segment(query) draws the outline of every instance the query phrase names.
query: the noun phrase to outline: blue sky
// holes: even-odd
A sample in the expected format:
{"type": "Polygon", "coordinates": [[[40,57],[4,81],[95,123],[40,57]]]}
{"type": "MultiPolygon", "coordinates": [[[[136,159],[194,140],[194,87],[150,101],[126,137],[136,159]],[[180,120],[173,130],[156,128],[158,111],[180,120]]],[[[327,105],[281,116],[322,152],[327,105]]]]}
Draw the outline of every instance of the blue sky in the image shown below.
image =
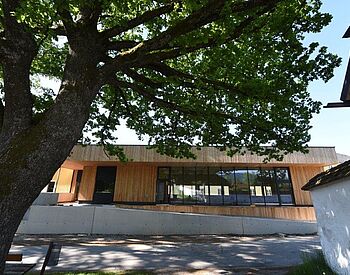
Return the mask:
{"type": "MultiPolygon", "coordinates": [[[[347,64],[349,60],[350,44],[350,38],[344,40],[342,37],[346,30],[350,25],[349,15],[350,7],[350,0],[323,0],[322,11],[327,12],[333,15],[333,20],[321,33],[310,35],[307,39],[318,41],[320,44],[328,47],[330,52],[335,53],[342,58],[342,65],[335,70],[334,77],[327,83],[320,81],[315,82],[310,85],[309,90],[313,99],[320,101],[325,105],[329,102],[339,102],[340,95],[346,71],[347,64]]],[[[311,136],[311,140],[310,145],[315,146],[335,146],[337,152],[350,155],[350,122],[350,108],[334,108],[330,109],[322,109],[320,113],[314,116],[311,123],[313,127],[310,132],[311,136]]]]}

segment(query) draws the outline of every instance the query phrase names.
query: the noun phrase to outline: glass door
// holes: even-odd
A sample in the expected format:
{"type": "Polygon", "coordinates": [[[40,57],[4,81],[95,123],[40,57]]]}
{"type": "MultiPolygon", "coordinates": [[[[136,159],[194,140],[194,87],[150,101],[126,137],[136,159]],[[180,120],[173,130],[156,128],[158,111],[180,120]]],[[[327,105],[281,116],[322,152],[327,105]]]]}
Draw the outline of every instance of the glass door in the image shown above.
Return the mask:
{"type": "Polygon", "coordinates": [[[169,190],[170,186],[169,184],[170,174],[170,168],[168,167],[159,167],[158,170],[158,177],[156,187],[156,203],[169,203],[169,198],[171,190],[169,190]]]}
{"type": "Polygon", "coordinates": [[[93,202],[95,203],[104,204],[108,204],[113,203],[113,199],[115,186],[116,174],[116,167],[111,167],[107,166],[105,167],[99,166],[101,167],[97,167],[96,180],[95,185],[95,189],[93,198],[93,202]]]}

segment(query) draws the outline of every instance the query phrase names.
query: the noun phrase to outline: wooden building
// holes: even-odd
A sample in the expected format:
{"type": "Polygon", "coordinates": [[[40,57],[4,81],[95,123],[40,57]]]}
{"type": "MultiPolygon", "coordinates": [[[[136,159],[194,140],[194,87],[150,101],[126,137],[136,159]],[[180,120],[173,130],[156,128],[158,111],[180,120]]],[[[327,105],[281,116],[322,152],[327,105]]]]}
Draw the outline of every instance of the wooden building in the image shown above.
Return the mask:
{"type": "Polygon", "coordinates": [[[59,202],[101,203],[105,204],[114,203],[122,207],[141,208],[145,209],[227,215],[234,215],[279,218],[298,220],[315,220],[315,214],[309,192],[300,189],[311,178],[329,167],[338,163],[337,157],[334,147],[311,147],[308,154],[296,153],[286,155],[283,161],[264,163],[262,157],[252,154],[228,156],[223,152],[213,147],[206,147],[199,150],[193,149],[197,159],[176,159],[158,154],[154,149],[150,150],[143,146],[123,146],[125,153],[132,161],[125,163],[119,162],[116,158],[107,156],[100,146],[75,146],[71,154],[54,176],[51,183],[51,190],[59,194],[59,202]]]}

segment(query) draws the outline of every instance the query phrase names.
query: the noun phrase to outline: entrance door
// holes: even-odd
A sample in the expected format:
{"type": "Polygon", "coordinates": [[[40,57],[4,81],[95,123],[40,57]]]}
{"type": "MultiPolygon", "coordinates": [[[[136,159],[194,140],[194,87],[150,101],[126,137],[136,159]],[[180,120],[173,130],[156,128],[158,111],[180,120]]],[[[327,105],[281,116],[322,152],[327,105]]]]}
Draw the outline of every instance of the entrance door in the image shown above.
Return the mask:
{"type": "Polygon", "coordinates": [[[170,189],[170,183],[169,185],[170,177],[170,168],[168,167],[159,167],[158,170],[158,175],[156,187],[156,203],[169,203],[170,189]]]}
{"type": "Polygon", "coordinates": [[[166,180],[159,179],[157,180],[156,191],[156,203],[169,203],[169,194],[170,194],[168,186],[168,181],[166,180]]]}
{"type": "Polygon", "coordinates": [[[116,167],[112,167],[108,166],[104,167],[100,166],[101,167],[97,167],[96,180],[95,185],[95,189],[94,193],[93,200],[94,203],[105,204],[109,204],[113,202],[116,174],[116,167]]]}

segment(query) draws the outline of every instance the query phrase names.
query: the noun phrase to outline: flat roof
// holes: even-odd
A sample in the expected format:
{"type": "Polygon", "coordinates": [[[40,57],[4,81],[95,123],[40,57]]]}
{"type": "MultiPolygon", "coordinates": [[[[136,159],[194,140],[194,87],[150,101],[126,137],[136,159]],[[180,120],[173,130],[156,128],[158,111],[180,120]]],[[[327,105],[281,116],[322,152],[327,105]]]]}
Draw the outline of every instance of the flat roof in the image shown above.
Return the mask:
{"type": "MultiPolygon", "coordinates": [[[[233,163],[238,164],[264,164],[264,156],[259,156],[255,154],[247,153],[243,155],[236,154],[231,157],[228,156],[225,151],[221,151],[215,147],[203,147],[199,150],[194,147],[191,151],[198,157],[195,159],[188,159],[184,158],[180,159],[171,157],[157,153],[155,149],[147,149],[147,145],[118,145],[123,148],[126,155],[129,158],[134,162],[163,163],[193,163],[202,164],[206,163],[215,164],[229,164],[233,163]]],[[[296,152],[285,155],[282,161],[271,160],[268,164],[277,164],[281,165],[286,164],[304,164],[324,166],[338,164],[338,159],[334,147],[309,147],[309,153],[304,154],[300,152],[296,152]]],[[[118,162],[119,160],[114,156],[108,156],[104,151],[102,146],[96,146],[92,145],[86,146],[76,145],[73,149],[67,160],[74,162],[79,162],[83,163],[88,162],[118,162]]]]}

